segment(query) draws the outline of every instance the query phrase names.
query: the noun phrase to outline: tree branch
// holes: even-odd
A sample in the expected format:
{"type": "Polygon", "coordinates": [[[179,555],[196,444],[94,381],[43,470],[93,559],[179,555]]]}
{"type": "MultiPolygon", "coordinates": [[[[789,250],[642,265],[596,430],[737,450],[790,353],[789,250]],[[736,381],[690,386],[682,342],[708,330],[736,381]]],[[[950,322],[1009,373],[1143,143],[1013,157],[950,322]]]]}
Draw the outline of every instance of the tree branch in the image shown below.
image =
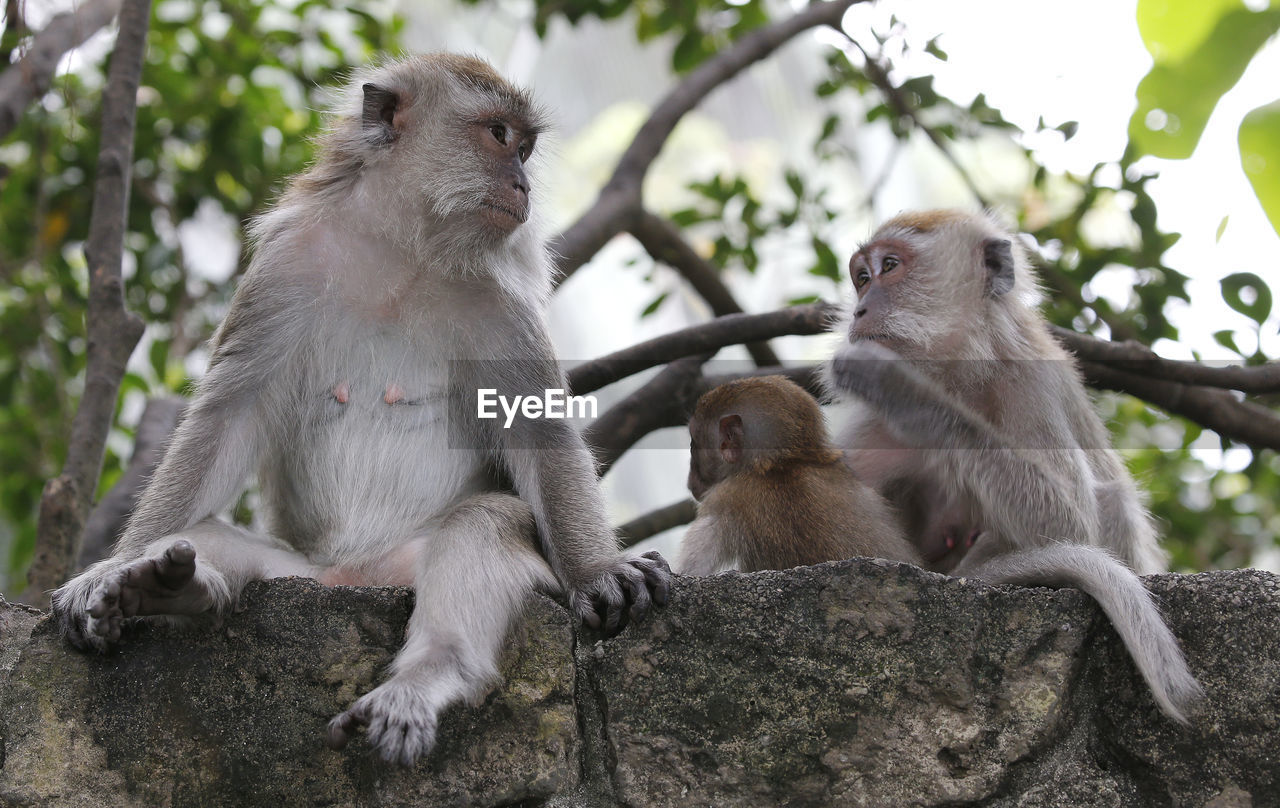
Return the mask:
{"type": "Polygon", "coordinates": [[[890,106],[900,118],[905,118],[926,135],[944,157],[953,167],[977,202],[985,209],[992,206],[984,196],[967,170],[953,153],[946,141],[936,130],[925,123],[897,86],[893,84],[887,70],[856,40],[846,35],[848,41],[864,55],[864,72],[867,77],[885,96],[890,106]]]}
{"type": "Polygon", "coordinates": [[[599,475],[603,476],[623,453],[646,435],[658,429],[686,424],[701,389],[701,367],[713,354],[704,353],[674,361],[647,383],[604,413],[585,429],[583,435],[597,462],[599,475]]]}
{"type": "Polygon", "coordinates": [[[17,125],[28,105],[48,91],[60,60],[64,54],[80,45],[114,18],[120,9],[121,0],[90,0],[74,11],[57,15],[37,34],[23,58],[0,73],[0,140],[4,139],[17,125]]]}
{"type": "Polygon", "coordinates": [[[128,466],[122,476],[91,512],[85,527],[83,543],[77,562],[77,568],[81,569],[106,556],[110,548],[119,537],[145,486],[163,457],[164,451],[186,405],[186,400],[173,396],[163,396],[149,400],[137,427],[132,455],[128,466]]]}
{"type": "Polygon", "coordinates": [[[790,335],[811,335],[825,332],[841,307],[828,303],[813,303],[760,314],[733,314],[664,335],[579,365],[568,372],[569,385],[574,395],[584,395],[641,371],[685,357],[714,351],[726,346],[790,335]]]}
{"type": "Polygon", "coordinates": [[[763,59],[804,30],[823,25],[838,27],[845,11],[860,0],[832,0],[813,3],[792,17],[746,34],[727,49],[705,61],[670,91],[654,109],[622,156],[595,203],[581,218],[552,240],[550,245],[561,282],[592,257],[612,237],[627,227],[628,217],[639,216],[642,182],[648,169],[681,118],[715,89],[755,62],[763,59]]]}
{"type": "Polygon", "coordinates": [[[651,511],[616,528],[622,547],[627,548],[653,536],[679,526],[689,524],[696,517],[697,507],[694,500],[687,499],[682,501],[651,511]]]}
{"type": "Polygon", "coordinates": [[[37,526],[35,557],[27,581],[40,595],[64,581],[79,553],[84,525],[101,470],[105,449],[126,364],[143,331],[143,322],[125,309],[121,268],[130,186],[137,98],[150,11],[150,0],[127,0],[121,8],[119,30],[104,92],[98,169],[85,252],[89,268],[88,337],[84,390],[72,426],[67,456],[62,474],[48,482],[42,495],[37,526]]]}
{"type": "Polygon", "coordinates": [[[1244,443],[1259,449],[1267,448],[1280,451],[1280,416],[1266,407],[1237,399],[1225,390],[1187,385],[1160,379],[1154,379],[1118,368],[1109,363],[1084,361],[1080,364],[1087,380],[1092,386],[1127,393],[1212,430],[1224,437],[1244,443]]]}
{"type": "MultiPolygon", "coordinates": [[[[648,211],[642,211],[629,230],[651,257],[670,266],[680,274],[708,304],[716,317],[744,312],[714,267],[700,256],[684,239],[679,229],[671,222],[648,211]]],[[[777,366],[781,362],[768,343],[763,341],[750,343],[745,346],[758,366],[777,366]]]]}
{"type": "Polygon", "coordinates": [[[1237,390],[1249,394],[1267,394],[1280,392],[1280,361],[1254,366],[1230,365],[1219,367],[1193,362],[1165,359],[1140,342],[1131,340],[1119,341],[1108,341],[1056,326],[1050,326],[1052,334],[1081,359],[1104,363],[1130,373],[1182,384],[1237,390]]]}

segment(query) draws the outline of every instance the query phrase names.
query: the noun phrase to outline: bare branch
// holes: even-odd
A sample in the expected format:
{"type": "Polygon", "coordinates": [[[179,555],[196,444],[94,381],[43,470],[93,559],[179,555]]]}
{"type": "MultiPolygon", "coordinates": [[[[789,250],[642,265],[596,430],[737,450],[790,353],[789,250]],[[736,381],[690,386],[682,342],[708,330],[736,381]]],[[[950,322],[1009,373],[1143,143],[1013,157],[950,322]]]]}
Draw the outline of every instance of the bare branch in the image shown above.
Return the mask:
{"type": "Polygon", "coordinates": [[[60,60],[67,52],[77,47],[112,20],[120,9],[121,0],[90,0],[74,11],[57,15],[35,36],[31,45],[21,60],[0,73],[0,141],[16,127],[28,105],[48,91],[60,60]]]}
{"type": "Polygon", "coordinates": [[[863,54],[865,63],[864,72],[867,77],[885,96],[890,106],[899,117],[908,119],[914,126],[925,134],[956,171],[976,201],[985,208],[991,206],[967,170],[951,150],[947,142],[939,132],[925,123],[898,87],[894,85],[885,67],[856,40],[846,35],[849,42],[863,54]]]}
{"type": "Polygon", "coordinates": [[[125,309],[121,268],[130,184],[137,100],[150,10],[150,0],[127,0],[121,8],[119,30],[104,92],[98,170],[85,253],[89,268],[88,339],[84,389],[72,426],[67,456],[62,474],[48,482],[42,495],[37,528],[36,555],[28,574],[29,585],[37,592],[49,591],[65,579],[79,553],[83,529],[102,466],[106,442],[128,358],[144,330],[143,322],[125,309]]]}
{"type": "Polygon", "coordinates": [[[1092,386],[1127,393],[1208,428],[1227,438],[1238,441],[1259,449],[1266,448],[1280,451],[1280,416],[1266,407],[1237,399],[1225,390],[1194,386],[1152,378],[1118,368],[1111,363],[1084,361],[1080,364],[1087,379],[1092,386]]]}
{"type": "Polygon", "coordinates": [[[149,399],[138,425],[132,455],[128,466],[122,476],[93,509],[86,524],[82,546],[76,567],[81,569],[106,556],[109,549],[119,537],[143,489],[163,457],[165,448],[185,408],[186,401],[173,395],[149,399]]]}
{"type": "Polygon", "coordinates": [[[616,528],[622,548],[631,547],[646,539],[676,527],[688,524],[696,517],[697,507],[694,500],[687,499],[682,501],[651,511],[616,528]]]}
{"type": "Polygon", "coordinates": [[[672,362],[654,378],[603,414],[584,430],[583,437],[591,448],[598,465],[598,472],[602,477],[623,453],[646,435],[658,429],[686,424],[701,389],[701,366],[712,354],[705,353],[698,356],[686,357],[672,362]]]}
{"type": "Polygon", "coordinates": [[[685,357],[717,350],[726,346],[790,335],[807,335],[823,333],[840,310],[838,305],[827,303],[815,303],[759,314],[734,314],[667,334],[577,366],[568,373],[569,385],[574,395],[584,395],[641,371],[685,357]]]}
{"type": "Polygon", "coordinates": [[[746,34],[727,49],[705,61],[670,91],[654,109],[622,156],[596,202],[580,219],[551,241],[551,249],[556,258],[561,282],[593,256],[608,240],[628,226],[628,218],[639,215],[642,182],[647,171],[681,118],[703,100],[708,94],[752,64],[763,59],[801,32],[822,25],[838,27],[845,11],[860,0],[833,0],[813,3],[792,17],[746,34]]]}
{"type": "MultiPolygon", "coordinates": [[[[671,222],[648,211],[643,211],[629,229],[651,257],[668,265],[680,273],[711,308],[716,317],[744,312],[714,267],[700,256],[684,239],[679,229],[671,222]]],[[[745,346],[758,366],[780,365],[779,359],[767,342],[753,342],[745,346]]]]}
{"type": "Polygon", "coordinates": [[[1178,383],[1236,390],[1251,394],[1266,394],[1280,392],[1280,361],[1254,366],[1231,365],[1217,366],[1202,363],[1166,359],[1158,355],[1148,347],[1136,341],[1107,341],[1055,326],[1051,328],[1053,335],[1081,359],[1103,363],[1131,373],[1178,383]]]}

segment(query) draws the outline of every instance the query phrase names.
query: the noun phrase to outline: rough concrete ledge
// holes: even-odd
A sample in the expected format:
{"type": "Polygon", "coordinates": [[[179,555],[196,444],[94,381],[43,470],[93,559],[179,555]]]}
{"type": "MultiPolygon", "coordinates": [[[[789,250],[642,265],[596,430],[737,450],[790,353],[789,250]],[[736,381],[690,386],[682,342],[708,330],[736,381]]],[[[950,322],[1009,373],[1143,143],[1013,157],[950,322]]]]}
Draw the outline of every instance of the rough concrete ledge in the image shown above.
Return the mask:
{"type": "Polygon", "coordinates": [[[1280,805],[1280,577],[1252,570],[1147,578],[1208,696],[1192,728],[1180,727],[1161,716],[1114,633],[1093,602],[1075,590],[998,588],[928,573],[909,566],[862,559],[788,571],[678,580],[669,607],[610,641],[572,630],[566,611],[545,597],[533,601],[503,663],[506,680],[476,708],[460,706],[445,714],[437,750],[411,771],[383,765],[362,742],[338,753],[322,748],[326,720],[375,683],[401,641],[413,597],[404,589],[326,588],[309,580],[285,579],[251,585],[240,610],[216,627],[190,630],[138,625],[112,655],[88,656],[67,649],[41,613],[0,600],[0,806],[437,806],[1213,806],[1217,808],[1280,805]]]}

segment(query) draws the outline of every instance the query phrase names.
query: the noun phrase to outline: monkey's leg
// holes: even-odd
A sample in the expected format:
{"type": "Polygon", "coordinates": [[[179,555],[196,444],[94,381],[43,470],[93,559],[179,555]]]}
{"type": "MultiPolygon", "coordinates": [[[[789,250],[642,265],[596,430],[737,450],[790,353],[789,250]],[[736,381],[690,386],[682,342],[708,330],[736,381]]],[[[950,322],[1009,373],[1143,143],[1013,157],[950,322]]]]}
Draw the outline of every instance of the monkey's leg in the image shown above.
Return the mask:
{"type": "Polygon", "coordinates": [[[207,613],[221,613],[231,607],[243,587],[249,580],[290,575],[314,576],[316,569],[303,556],[264,536],[209,518],[186,530],[158,540],[147,546],[140,557],[128,559],[112,558],[94,565],[55,593],[55,610],[65,625],[67,638],[78,648],[103,650],[120,639],[123,623],[127,618],[154,616],[187,617],[207,613]]]}
{"type": "Polygon", "coordinates": [[[536,549],[533,517],[529,505],[514,496],[493,493],[474,496],[454,507],[428,542],[415,583],[417,601],[406,632],[406,643],[392,664],[388,681],[361,697],[328,724],[328,744],[340,749],[364,726],[371,742],[385,760],[410,765],[434,746],[438,714],[458,700],[479,698],[496,675],[503,640],[529,594],[536,590],[554,592],[560,588],[550,568],[536,549]]]}

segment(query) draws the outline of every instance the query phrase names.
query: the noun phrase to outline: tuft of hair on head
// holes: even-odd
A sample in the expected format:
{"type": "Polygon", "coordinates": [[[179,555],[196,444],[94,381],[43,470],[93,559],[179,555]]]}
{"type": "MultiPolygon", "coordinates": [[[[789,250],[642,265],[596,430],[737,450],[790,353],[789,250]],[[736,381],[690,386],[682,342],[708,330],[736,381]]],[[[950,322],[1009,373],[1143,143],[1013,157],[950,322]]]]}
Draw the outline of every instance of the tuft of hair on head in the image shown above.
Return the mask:
{"type": "Polygon", "coordinates": [[[749,464],[759,471],[765,471],[778,464],[788,462],[830,463],[840,459],[841,454],[831,446],[822,411],[816,400],[804,389],[784,376],[772,375],[739,379],[723,384],[703,395],[697,403],[693,418],[704,424],[718,424],[725,416],[736,415],[742,419],[749,464]]]}

